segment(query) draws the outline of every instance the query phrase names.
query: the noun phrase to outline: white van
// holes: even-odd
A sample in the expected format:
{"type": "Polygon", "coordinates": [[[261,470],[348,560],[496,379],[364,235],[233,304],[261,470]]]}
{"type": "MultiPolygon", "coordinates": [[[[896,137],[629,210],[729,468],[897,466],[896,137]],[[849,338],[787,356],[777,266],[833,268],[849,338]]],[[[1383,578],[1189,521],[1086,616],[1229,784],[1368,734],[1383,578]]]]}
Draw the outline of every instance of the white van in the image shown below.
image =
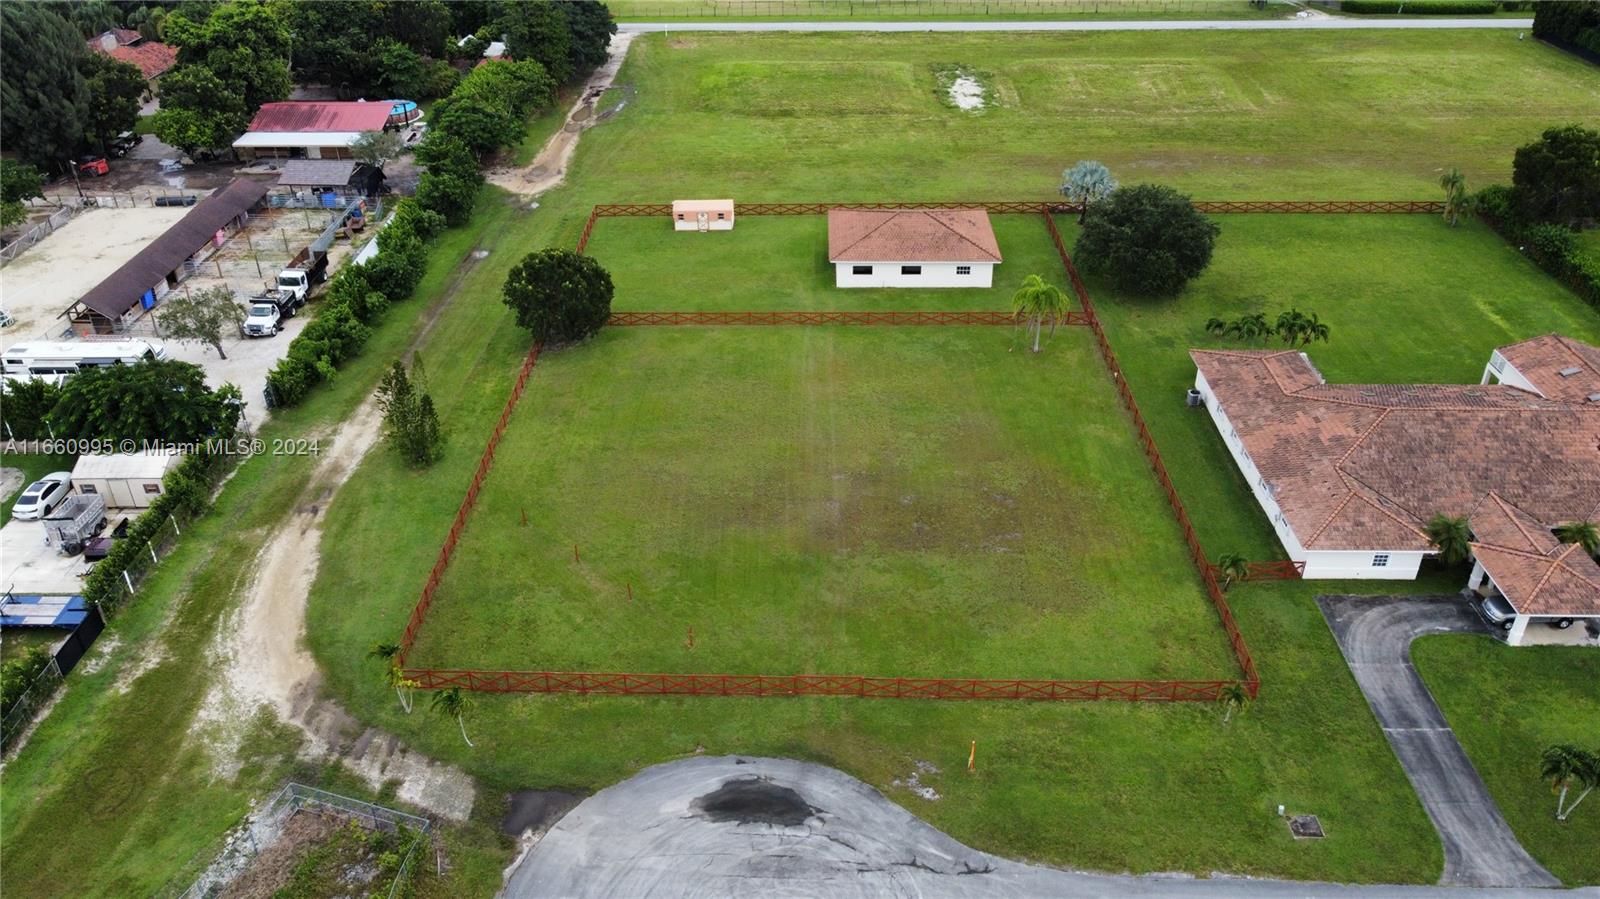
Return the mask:
{"type": "Polygon", "coordinates": [[[140,339],[113,341],[31,342],[11,346],[0,357],[0,366],[5,377],[18,379],[64,377],[86,368],[138,363],[145,360],[166,360],[165,348],[140,339]]]}

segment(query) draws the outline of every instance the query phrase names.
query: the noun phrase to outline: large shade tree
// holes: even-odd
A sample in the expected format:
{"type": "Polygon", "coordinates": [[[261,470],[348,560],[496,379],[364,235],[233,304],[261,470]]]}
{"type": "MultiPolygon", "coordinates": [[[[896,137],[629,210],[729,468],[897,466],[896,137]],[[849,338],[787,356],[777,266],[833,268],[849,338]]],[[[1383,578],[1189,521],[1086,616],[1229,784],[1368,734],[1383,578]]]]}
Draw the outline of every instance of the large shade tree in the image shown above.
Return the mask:
{"type": "Polygon", "coordinates": [[[150,360],[131,365],[119,365],[83,370],[68,380],[48,418],[56,437],[66,438],[181,443],[197,443],[213,437],[231,437],[244,405],[239,388],[229,383],[215,390],[206,385],[200,367],[176,360],[150,360]]]}
{"type": "Polygon", "coordinates": [[[161,305],[156,317],[163,335],[174,340],[201,343],[216,349],[219,359],[227,358],[222,342],[224,337],[237,335],[247,313],[227,286],[217,286],[197,291],[189,291],[169,296],[161,305]]]}
{"type": "Polygon", "coordinates": [[[120,133],[134,129],[138,121],[142,100],[147,88],[147,82],[139,69],[132,65],[98,53],[89,53],[83,59],[82,69],[90,101],[84,123],[84,138],[88,144],[103,152],[120,133]]]}
{"type": "Polygon", "coordinates": [[[564,343],[583,340],[598,332],[609,318],[614,288],[610,274],[591,257],[561,248],[547,248],[528,255],[508,273],[503,290],[504,301],[514,311],[518,325],[528,329],[537,342],[564,343]]]}
{"type": "Polygon", "coordinates": [[[1099,272],[1119,291],[1142,295],[1174,295],[1209,265],[1219,227],[1197,211],[1188,197],[1167,186],[1139,185],[1116,189],[1107,199],[1089,209],[1074,250],[1074,257],[1089,270],[1099,272]]]}

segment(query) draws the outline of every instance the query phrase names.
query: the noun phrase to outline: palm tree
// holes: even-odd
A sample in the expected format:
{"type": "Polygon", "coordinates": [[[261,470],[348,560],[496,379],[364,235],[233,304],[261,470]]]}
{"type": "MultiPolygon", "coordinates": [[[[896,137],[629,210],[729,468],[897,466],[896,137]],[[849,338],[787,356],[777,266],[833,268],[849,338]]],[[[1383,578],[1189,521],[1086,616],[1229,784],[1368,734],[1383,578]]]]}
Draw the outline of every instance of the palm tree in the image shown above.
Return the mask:
{"type": "Polygon", "coordinates": [[[1447,565],[1455,565],[1466,561],[1470,554],[1470,529],[1466,518],[1462,516],[1452,517],[1441,513],[1434,515],[1427,525],[1426,530],[1428,538],[1437,549],[1440,560],[1447,565]]]}
{"type": "Polygon", "coordinates": [[[459,686],[435,691],[431,701],[431,708],[455,719],[459,726],[465,743],[470,749],[474,745],[468,737],[464,727],[464,716],[476,703],[463,693],[459,686]]]}
{"type": "Polygon", "coordinates": [[[1040,353],[1040,338],[1044,325],[1048,322],[1052,336],[1057,326],[1065,320],[1068,307],[1066,295],[1057,287],[1045,281],[1037,274],[1028,276],[1013,296],[1013,318],[1019,322],[1027,322],[1033,331],[1032,352],[1040,353]]]}
{"type": "Polygon", "coordinates": [[[1288,346],[1308,346],[1313,342],[1318,340],[1327,341],[1330,333],[1329,326],[1322,322],[1315,313],[1308,314],[1302,313],[1296,308],[1279,314],[1274,330],[1288,346]]]}
{"type": "Polygon", "coordinates": [[[1563,543],[1580,544],[1588,555],[1594,555],[1600,552],[1600,527],[1593,522],[1580,521],[1560,525],[1553,529],[1555,536],[1563,543]]]}
{"type": "Polygon", "coordinates": [[[1439,183],[1445,194],[1443,217],[1449,226],[1454,227],[1458,225],[1461,213],[1466,210],[1468,203],[1465,178],[1458,168],[1451,168],[1441,175],[1439,183]]]}
{"type": "Polygon", "coordinates": [[[1232,552],[1223,554],[1219,557],[1215,567],[1224,575],[1224,581],[1221,587],[1225,592],[1234,580],[1243,580],[1248,574],[1248,562],[1242,555],[1232,552]]]}
{"type": "Polygon", "coordinates": [[[1249,696],[1242,684],[1235,682],[1223,686],[1219,692],[1218,701],[1224,708],[1223,725],[1228,724],[1232,716],[1236,713],[1242,713],[1249,701],[1249,696]]]}
{"type": "Polygon", "coordinates": [[[1080,206],[1079,224],[1084,221],[1090,204],[1106,198],[1117,189],[1118,183],[1105,165],[1093,160],[1081,160],[1069,169],[1063,172],[1060,193],[1080,206]]]}
{"type": "Polygon", "coordinates": [[[377,642],[368,653],[368,657],[383,660],[389,663],[386,667],[385,676],[386,684],[395,690],[404,711],[408,714],[412,711],[409,692],[420,684],[404,677],[402,670],[396,661],[400,651],[399,643],[377,642]]]}
{"type": "Polygon", "coordinates": [[[1231,324],[1227,321],[1218,317],[1211,317],[1205,323],[1204,328],[1207,333],[1220,336],[1228,332],[1231,324]]]}
{"type": "Polygon", "coordinates": [[[1558,795],[1556,817],[1557,821],[1564,821],[1584,798],[1600,783],[1600,754],[1587,751],[1570,744],[1555,744],[1546,748],[1541,755],[1541,775],[1558,795]],[[1570,789],[1583,786],[1583,791],[1570,806],[1566,805],[1566,798],[1570,789]]]}

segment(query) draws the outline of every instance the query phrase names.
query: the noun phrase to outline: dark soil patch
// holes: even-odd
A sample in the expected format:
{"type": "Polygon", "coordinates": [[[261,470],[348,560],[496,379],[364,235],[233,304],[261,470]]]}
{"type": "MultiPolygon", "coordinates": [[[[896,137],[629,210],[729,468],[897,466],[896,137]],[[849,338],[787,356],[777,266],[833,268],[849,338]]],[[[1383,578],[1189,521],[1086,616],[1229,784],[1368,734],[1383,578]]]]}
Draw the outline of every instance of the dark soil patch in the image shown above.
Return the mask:
{"type": "Polygon", "coordinates": [[[752,777],[730,780],[714,791],[699,797],[693,803],[695,809],[713,822],[760,823],[784,826],[797,826],[823,811],[810,805],[793,789],[776,785],[764,779],[752,777]]]}
{"type": "Polygon", "coordinates": [[[508,811],[502,821],[501,830],[505,835],[516,836],[528,831],[539,832],[546,830],[560,819],[584,798],[584,794],[557,790],[536,790],[528,789],[514,792],[509,796],[508,811]]]}
{"type": "Polygon", "coordinates": [[[1293,836],[1300,839],[1321,839],[1325,834],[1316,815],[1296,815],[1289,819],[1289,826],[1293,836]]]}
{"type": "Polygon", "coordinates": [[[298,812],[291,817],[275,840],[259,855],[249,863],[248,867],[219,894],[222,899],[271,899],[291,878],[295,869],[311,847],[325,843],[332,837],[340,822],[334,818],[310,812],[298,812]]]}

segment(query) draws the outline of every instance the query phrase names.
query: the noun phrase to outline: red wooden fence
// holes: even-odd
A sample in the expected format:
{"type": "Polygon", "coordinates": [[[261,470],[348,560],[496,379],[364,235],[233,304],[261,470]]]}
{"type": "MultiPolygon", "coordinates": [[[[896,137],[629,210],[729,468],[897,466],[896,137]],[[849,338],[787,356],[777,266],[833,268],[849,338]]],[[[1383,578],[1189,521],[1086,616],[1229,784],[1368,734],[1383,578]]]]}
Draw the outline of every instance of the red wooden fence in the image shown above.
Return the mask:
{"type": "Polygon", "coordinates": [[[533,371],[541,348],[541,344],[535,343],[527,354],[500,416],[490,436],[465,496],[458,510],[407,624],[396,663],[402,666],[426,617],[439,585],[478,498],[484,480],[492,466],[498,444],[533,371]]]}
{"type": "Polygon", "coordinates": [[[1041,701],[1127,701],[1150,702],[1217,701],[1224,687],[1237,682],[1226,680],[1188,681],[914,678],[841,675],[753,675],[507,671],[484,671],[464,669],[411,669],[406,674],[417,681],[420,689],[443,689],[452,687],[485,692],[516,693],[586,693],[626,695],[669,695],[765,697],[812,695],[910,699],[1041,701]]]}
{"type": "Polygon", "coordinates": [[[1073,289],[1089,319],[1089,325],[1096,338],[1104,361],[1123,401],[1133,420],[1141,444],[1178,522],[1193,562],[1201,576],[1207,593],[1218,613],[1243,675],[1246,689],[1251,697],[1258,695],[1260,680],[1253,658],[1223,594],[1186,511],[1104,331],[1094,311],[1092,300],[1066,249],[1053,217],[1046,215],[1045,221],[1052,240],[1066,270],[1073,289]]]}

